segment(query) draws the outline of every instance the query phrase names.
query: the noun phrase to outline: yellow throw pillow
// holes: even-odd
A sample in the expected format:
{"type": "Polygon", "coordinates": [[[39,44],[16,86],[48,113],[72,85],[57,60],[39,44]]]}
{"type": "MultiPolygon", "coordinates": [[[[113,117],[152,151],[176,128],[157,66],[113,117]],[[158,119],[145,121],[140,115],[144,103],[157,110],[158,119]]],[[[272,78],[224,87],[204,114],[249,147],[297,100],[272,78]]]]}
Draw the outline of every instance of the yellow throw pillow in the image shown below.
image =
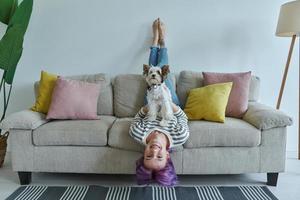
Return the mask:
{"type": "Polygon", "coordinates": [[[57,75],[51,74],[44,71],[42,71],[41,74],[38,91],[38,96],[36,100],[35,104],[31,109],[31,110],[42,113],[47,114],[51,101],[52,93],[57,79],[57,75]]]}
{"type": "Polygon", "coordinates": [[[224,122],[225,120],[225,113],[228,100],[232,86],[232,81],[227,83],[222,83],[214,84],[199,88],[191,89],[188,96],[184,111],[188,117],[189,120],[199,120],[204,119],[209,121],[224,122]]]}

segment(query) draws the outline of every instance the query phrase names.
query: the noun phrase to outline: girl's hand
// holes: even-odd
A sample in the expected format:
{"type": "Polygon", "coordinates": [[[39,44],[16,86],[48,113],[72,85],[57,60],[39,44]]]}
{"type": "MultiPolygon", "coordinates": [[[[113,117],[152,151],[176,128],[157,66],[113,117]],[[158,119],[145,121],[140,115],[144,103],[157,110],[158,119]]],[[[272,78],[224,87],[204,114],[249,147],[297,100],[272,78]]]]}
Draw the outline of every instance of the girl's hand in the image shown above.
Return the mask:
{"type": "Polygon", "coordinates": [[[142,107],[144,113],[147,114],[148,112],[148,106],[146,105],[142,107]]]}
{"type": "Polygon", "coordinates": [[[178,111],[179,109],[179,107],[177,105],[172,102],[172,108],[174,113],[178,111]]]}

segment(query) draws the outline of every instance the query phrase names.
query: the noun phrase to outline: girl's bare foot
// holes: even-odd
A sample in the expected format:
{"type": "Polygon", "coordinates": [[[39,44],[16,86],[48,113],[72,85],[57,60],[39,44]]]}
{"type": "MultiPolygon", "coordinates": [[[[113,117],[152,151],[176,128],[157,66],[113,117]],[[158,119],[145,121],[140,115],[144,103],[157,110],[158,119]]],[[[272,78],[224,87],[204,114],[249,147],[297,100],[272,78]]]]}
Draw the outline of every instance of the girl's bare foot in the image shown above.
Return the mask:
{"type": "Polygon", "coordinates": [[[158,18],[153,22],[152,26],[153,32],[153,41],[152,46],[158,46],[159,36],[158,25],[159,27],[159,18],[158,18]]]}
{"type": "Polygon", "coordinates": [[[158,28],[159,36],[158,44],[159,43],[161,47],[164,47],[165,45],[165,34],[166,30],[165,25],[162,21],[161,22],[159,18],[158,28]]]}

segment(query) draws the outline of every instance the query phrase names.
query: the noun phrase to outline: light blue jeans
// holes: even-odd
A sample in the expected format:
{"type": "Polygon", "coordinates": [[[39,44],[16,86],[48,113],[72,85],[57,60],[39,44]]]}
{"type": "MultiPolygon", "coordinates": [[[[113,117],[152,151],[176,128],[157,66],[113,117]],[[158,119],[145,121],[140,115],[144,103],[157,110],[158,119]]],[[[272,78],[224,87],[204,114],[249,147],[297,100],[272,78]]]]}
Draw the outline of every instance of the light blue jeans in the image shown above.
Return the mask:
{"type": "MultiPolygon", "coordinates": [[[[161,67],[167,64],[168,64],[168,57],[167,48],[161,48],[153,46],[150,48],[149,65],[161,67]]],[[[180,103],[174,86],[170,76],[168,75],[167,79],[165,81],[166,86],[168,87],[170,91],[172,96],[172,100],[176,105],[180,106],[180,103]]]]}

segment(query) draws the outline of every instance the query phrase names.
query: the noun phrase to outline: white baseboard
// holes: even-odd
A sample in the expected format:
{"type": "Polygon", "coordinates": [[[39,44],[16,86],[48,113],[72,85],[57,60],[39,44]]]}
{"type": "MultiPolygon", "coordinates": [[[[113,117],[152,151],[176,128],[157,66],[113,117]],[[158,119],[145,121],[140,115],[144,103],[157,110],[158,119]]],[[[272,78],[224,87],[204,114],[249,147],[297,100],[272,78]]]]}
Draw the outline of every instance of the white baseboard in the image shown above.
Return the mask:
{"type": "Polygon", "coordinates": [[[298,152],[296,151],[286,151],[286,156],[287,158],[296,159],[298,158],[298,152]]]}

